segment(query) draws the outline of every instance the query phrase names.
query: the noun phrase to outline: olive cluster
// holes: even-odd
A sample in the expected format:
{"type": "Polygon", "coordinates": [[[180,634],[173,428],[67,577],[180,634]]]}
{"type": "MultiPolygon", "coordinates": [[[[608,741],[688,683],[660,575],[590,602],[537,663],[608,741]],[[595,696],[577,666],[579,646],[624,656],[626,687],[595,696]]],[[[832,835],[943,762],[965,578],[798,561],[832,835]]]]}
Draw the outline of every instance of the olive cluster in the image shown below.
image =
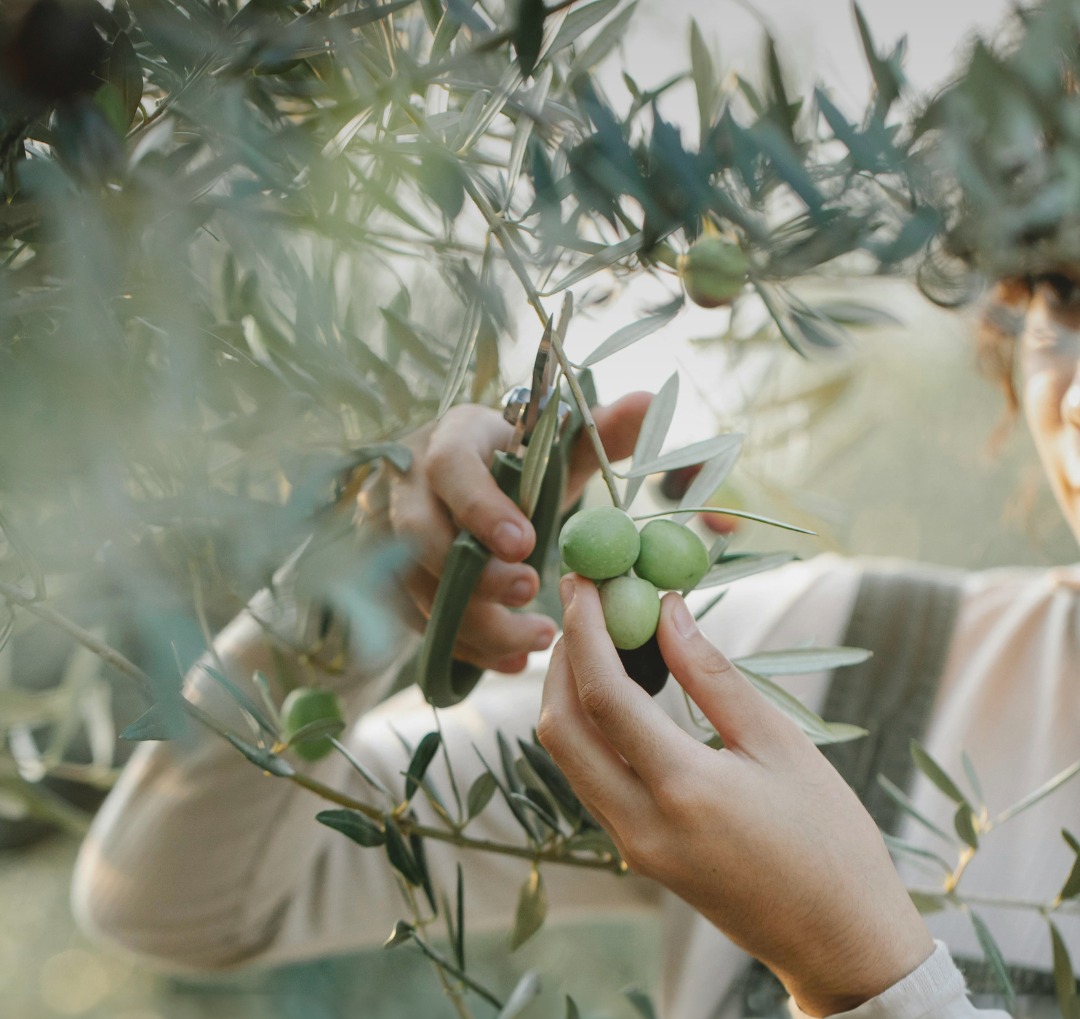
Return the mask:
{"type": "Polygon", "coordinates": [[[684,590],[693,588],[709,569],[708,551],[699,537],[687,527],[670,520],[652,520],[639,532],[633,519],[621,509],[607,506],[582,511],[569,518],[560,532],[559,544],[562,560],[569,569],[598,583],[607,630],[616,649],[631,651],[645,646],[654,636],[660,616],[659,590],[684,590]]]}

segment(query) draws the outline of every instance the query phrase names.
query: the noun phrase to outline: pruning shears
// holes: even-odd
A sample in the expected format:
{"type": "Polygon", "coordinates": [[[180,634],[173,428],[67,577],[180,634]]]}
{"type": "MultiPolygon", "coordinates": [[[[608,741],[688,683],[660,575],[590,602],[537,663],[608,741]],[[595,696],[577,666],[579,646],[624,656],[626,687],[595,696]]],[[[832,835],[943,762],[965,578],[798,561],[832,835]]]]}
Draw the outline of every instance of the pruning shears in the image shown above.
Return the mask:
{"type": "MultiPolygon", "coordinates": [[[[528,449],[550,400],[560,401],[550,413],[556,415],[555,436],[533,509],[523,506],[536,531],[536,545],[526,561],[543,576],[549,548],[560,521],[560,508],[565,490],[569,450],[581,424],[580,414],[561,401],[559,391],[553,384],[555,364],[552,352],[552,325],[549,320],[539,345],[529,387],[517,387],[507,395],[504,416],[515,428],[507,448],[496,452],[490,470],[500,489],[521,506],[523,475],[528,449]]],[[[491,553],[474,535],[463,529],[452,544],[416,663],[415,677],[429,703],[436,707],[447,707],[464,699],[477,684],[484,670],[453,658],[453,651],[465,610],[491,553]]],[[[596,398],[590,377],[585,373],[578,377],[590,403],[596,398]]]]}

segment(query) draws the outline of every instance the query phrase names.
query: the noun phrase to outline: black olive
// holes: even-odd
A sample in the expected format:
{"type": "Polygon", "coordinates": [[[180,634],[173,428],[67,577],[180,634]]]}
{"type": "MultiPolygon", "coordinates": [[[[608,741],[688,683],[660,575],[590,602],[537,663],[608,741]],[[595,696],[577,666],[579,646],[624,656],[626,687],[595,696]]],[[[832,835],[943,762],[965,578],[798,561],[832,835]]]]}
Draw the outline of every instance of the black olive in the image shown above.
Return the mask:
{"type": "Polygon", "coordinates": [[[635,649],[629,650],[617,649],[619,657],[628,676],[652,696],[656,696],[663,688],[669,675],[669,670],[662,656],[657,638],[654,634],[646,643],[635,649]]]}

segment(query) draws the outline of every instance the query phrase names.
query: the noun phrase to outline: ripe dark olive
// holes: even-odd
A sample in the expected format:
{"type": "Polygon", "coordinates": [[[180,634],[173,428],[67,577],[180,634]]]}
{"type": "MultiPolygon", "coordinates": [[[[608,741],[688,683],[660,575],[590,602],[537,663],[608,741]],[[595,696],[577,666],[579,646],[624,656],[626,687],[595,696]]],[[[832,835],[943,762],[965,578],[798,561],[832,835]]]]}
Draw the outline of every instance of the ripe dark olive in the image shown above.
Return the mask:
{"type": "Polygon", "coordinates": [[[709,552],[699,537],[687,527],[670,520],[658,519],[647,523],[640,535],[640,552],[634,566],[634,572],[662,590],[688,590],[697,585],[709,568],[709,552]]]}
{"type": "Polygon", "coordinates": [[[635,649],[617,649],[619,657],[628,676],[652,696],[656,696],[664,687],[669,675],[669,670],[662,656],[657,638],[655,634],[646,643],[635,649]]]}
{"type": "Polygon", "coordinates": [[[656,588],[646,580],[628,576],[618,576],[600,585],[599,593],[607,630],[615,647],[624,650],[632,650],[645,644],[655,633],[660,614],[660,601],[656,588]]]}
{"type": "MultiPolygon", "coordinates": [[[[300,686],[289,693],[282,705],[281,712],[282,739],[289,743],[304,729],[317,723],[325,723],[332,736],[344,728],[345,721],[340,699],[331,691],[300,686]]],[[[314,761],[326,756],[333,748],[330,734],[315,738],[305,739],[292,745],[291,749],[300,757],[309,761],[314,761]]]]}
{"type": "Polygon", "coordinates": [[[612,506],[604,506],[580,511],[569,518],[563,526],[559,538],[560,553],[563,561],[569,569],[591,580],[598,581],[620,576],[629,570],[637,558],[640,548],[640,541],[636,525],[624,511],[612,506]]]}

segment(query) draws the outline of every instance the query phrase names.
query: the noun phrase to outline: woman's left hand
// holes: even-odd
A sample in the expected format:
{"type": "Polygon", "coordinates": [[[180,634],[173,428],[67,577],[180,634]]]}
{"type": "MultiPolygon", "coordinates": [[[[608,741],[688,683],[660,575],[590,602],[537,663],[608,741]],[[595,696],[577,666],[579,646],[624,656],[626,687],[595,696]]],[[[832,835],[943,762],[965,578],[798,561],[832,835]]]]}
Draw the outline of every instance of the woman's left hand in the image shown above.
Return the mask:
{"type": "Polygon", "coordinates": [[[596,587],[572,573],[563,579],[564,636],[553,652],[537,734],[588,809],[612,837],[628,866],[677,893],[742,947],[774,970],[806,1014],[827,1015],[853,1008],[896,983],[930,957],[934,943],[894,869],[878,830],[852,791],[793,721],[776,708],[699,632],[683,600],[673,593],[664,598],[657,640],[672,673],[724,739],[725,750],[711,749],[677,726],[657,704],[627,676],[607,634],[596,587]]]}

